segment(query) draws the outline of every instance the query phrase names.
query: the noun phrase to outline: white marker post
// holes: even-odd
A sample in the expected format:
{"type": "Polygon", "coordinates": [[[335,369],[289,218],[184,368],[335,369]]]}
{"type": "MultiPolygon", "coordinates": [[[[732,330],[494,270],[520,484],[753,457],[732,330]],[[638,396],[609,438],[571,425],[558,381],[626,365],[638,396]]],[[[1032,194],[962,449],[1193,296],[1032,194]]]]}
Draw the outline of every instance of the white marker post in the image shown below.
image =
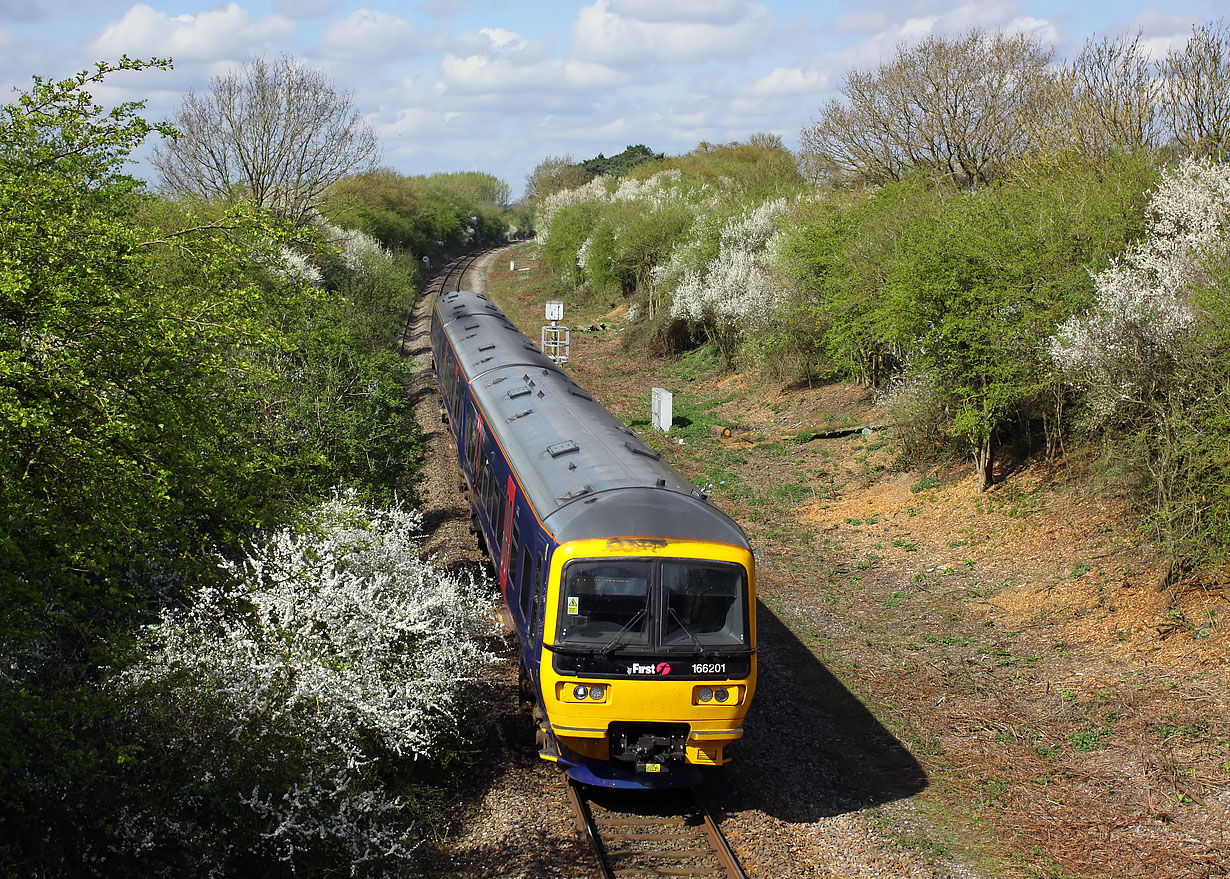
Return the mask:
{"type": "Polygon", "coordinates": [[[664,432],[669,432],[673,418],[673,396],[671,392],[661,388],[651,388],[652,426],[664,432]]]}

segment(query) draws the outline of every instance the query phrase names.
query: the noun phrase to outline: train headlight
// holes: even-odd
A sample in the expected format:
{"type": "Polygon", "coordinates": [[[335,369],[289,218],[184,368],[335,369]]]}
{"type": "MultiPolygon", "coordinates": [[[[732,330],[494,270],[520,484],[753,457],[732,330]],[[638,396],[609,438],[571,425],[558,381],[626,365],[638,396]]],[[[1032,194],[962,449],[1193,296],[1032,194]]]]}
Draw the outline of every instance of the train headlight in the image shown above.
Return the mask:
{"type": "Polygon", "coordinates": [[[700,702],[705,703],[711,701],[714,697],[714,692],[712,688],[708,687],[701,687],[698,692],[698,698],[700,702]]]}
{"type": "Polygon", "coordinates": [[[605,694],[605,687],[601,685],[593,685],[589,687],[588,694],[590,699],[596,701],[602,700],[605,694]]]}
{"type": "Polygon", "coordinates": [[[590,691],[588,687],[583,684],[579,684],[573,688],[573,696],[578,700],[585,700],[590,691]]]}
{"type": "Polygon", "coordinates": [[[729,691],[723,687],[715,688],[714,697],[718,703],[725,703],[729,697],[729,691]]]}

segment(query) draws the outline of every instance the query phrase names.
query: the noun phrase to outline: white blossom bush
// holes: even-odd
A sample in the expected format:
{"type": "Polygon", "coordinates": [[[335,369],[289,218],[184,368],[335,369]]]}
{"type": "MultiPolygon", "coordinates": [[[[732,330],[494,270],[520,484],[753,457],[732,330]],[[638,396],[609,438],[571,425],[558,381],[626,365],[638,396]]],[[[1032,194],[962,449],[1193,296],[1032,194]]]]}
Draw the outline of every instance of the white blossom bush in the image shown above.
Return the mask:
{"type": "Polygon", "coordinates": [[[666,201],[687,197],[677,185],[681,179],[681,172],[675,169],[668,169],[643,179],[625,178],[618,180],[602,175],[581,186],[555,192],[543,199],[535,208],[535,224],[541,244],[549,240],[551,222],[558,212],[568,207],[590,202],[608,203],[638,201],[646,201],[651,208],[659,207],[666,201]]]}
{"type": "MultiPolygon", "coordinates": [[[[725,221],[717,236],[718,254],[700,266],[684,269],[672,296],[672,316],[707,325],[716,334],[735,340],[760,328],[784,299],[782,288],[774,279],[775,243],[780,240],[779,220],[787,211],[787,200],[781,197],[747,209],[725,221]]],[[[655,276],[655,283],[669,283],[687,253],[681,251],[681,262],[669,264],[655,276]]],[[[723,347],[728,356],[732,353],[729,340],[723,347]]]]}
{"type": "Polygon", "coordinates": [[[416,826],[416,767],[445,766],[469,733],[466,718],[475,712],[467,697],[482,665],[491,659],[480,644],[492,625],[479,582],[441,571],[419,554],[420,514],[403,508],[373,509],[341,495],[313,510],[304,525],[261,535],[242,559],[220,561],[230,586],[201,589],[188,609],[167,613],[144,633],[145,659],[119,675],[113,685],[128,701],[135,728],[147,730],[149,787],[170,784],[129,806],[122,822],[127,858],[171,844],[196,854],[213,875],[233,875],[245,858],[256,857],[290,865],[346,864],[352,875],[409,870],[422,831],[416,826]]]}
{"type": "Polygon", "coordinates": [[[322,221],[319,226],[320,232],[329,246],[337,250],[346,269],[353,273],[366,276],[372,274],[380,264],[390,262],[391,258],[389,252],[374,238],[358,229],[347,229],[322,221]]]}
{"type": "Polygon", "coordinates": [[[279,252],[280,259],[270,266],[271,272],[276,279],[304,283],[314,287],[319,287],[323,285],[323,276],[319,268],[310,262],[305,255],[290,247],[284,245],[279,252]]]}
{"type": "Polygon", "coordinates": [[[1049,353],[1059,370],[1072,382],[1085,389],[1096,417],[1104,421],[1125,404],[1144,403],[1176,379],[1176,363],[1198,327],[1199,317],[1189,301],[1193,286],[1200,283],[1209,260],[1226,250],[1230,219],[1230,165],[1189,158],[1165,174],[1149,205],[1146,238],[1130,246],[1119,261],[1094,276],[1097,303],[1089,312],[1069,319],[1058,330],[1049,345],[1049,353]]]}

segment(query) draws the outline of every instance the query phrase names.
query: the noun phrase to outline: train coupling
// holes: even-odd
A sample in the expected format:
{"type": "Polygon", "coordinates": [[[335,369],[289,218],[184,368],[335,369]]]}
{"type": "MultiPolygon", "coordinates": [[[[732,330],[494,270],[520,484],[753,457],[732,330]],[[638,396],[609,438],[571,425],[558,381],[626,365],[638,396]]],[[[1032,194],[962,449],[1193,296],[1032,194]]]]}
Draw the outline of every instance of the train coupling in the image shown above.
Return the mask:
{"type": "Polygon", "coordinates": [[[634,764],[638,773],[669,773],[672,765],[686,763],[686,744],[688,736],[688,724],[658,724],[647,727],[639,725],[621,729],[619,724],[612,724],[609,733],[611,759],[634,764]]]}

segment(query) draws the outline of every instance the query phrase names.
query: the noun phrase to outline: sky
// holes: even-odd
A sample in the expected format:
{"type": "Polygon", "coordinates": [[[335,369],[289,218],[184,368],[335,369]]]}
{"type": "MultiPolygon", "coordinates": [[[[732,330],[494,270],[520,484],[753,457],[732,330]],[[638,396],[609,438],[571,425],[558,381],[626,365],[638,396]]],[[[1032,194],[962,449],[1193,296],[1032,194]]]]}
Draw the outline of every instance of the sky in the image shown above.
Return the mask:
{"type": "MultiPolygon", "coordinates": [[[[944,0],[596,0],[590,2],[491,0],[422,0],[418,2],[315,0],[252,0],[212,4],[203,0],[151,0],[137,3],[102,0],[0,0],[0,103],[7,103],[37,75],[60,79],[105,59],[171,57],[174,70],[116,74],[94,93],[103,104],[143,99],[150,119],[171,119],[190,90],[207,93],[211,79],[257,55],[290,54],[325,72],[338,90],[347,91],[382,143],[381,164],[404,174],[481,170],[502,178],[517,195],[536,164],[546,156],[569,156],[578,161],[640,144],[671,155],[688,152],[700,142],[725,143],[760,132],[778,134],[794,149],[800,131],[839,90],[846,72],[891,59],[896,49],[933,33],[958,34],[973,28],[1029,33],[1055,48],[1057,59],[1073,57],[1088,38],[1141,33],[1148,49],[1158,57],[1185,41],[1193,26],[1219,19],[1222,0],[948,1],[944,0]]],[[[157,182],[141,151],[133,173],[157,182]]]]}

